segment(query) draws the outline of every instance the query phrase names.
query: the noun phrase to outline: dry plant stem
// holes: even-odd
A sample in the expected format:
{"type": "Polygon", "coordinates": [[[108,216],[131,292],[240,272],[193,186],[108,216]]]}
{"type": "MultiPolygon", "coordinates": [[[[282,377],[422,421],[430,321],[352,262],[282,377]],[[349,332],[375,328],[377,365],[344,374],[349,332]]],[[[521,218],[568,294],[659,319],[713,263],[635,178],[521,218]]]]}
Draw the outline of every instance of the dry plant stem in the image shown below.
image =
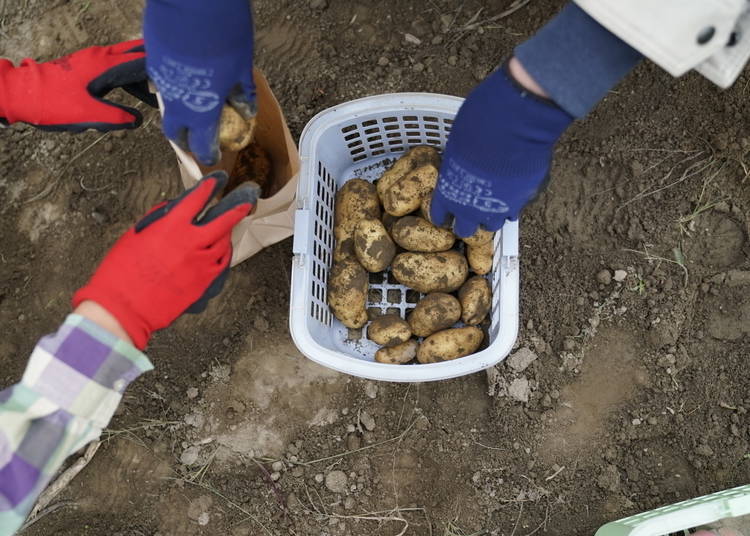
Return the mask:
{"type": "Polygon", "coordinates": [[[363,451],[374,448],[400,440],[409,432],[416,422],[416,419],[411,422],[403,432],[397,436],[380,442],[353,450],[341,453],[331,456],[310,461],[292,462],[298,465],[312,465],[314,464],[344,457],[363,451]]]}
{"type": "Polygon", "coordinates": [[[50,484],[40,496],[36,504],[28,516],[28,520],[25,526],[33,524],[41,511],[45,509],[60,492],[67,487],[72,480],[90,463],[100,446],[102,441],[94,441],[88,445],[83,455],[77,460],[67,469],[51,484],[50,484]]]}

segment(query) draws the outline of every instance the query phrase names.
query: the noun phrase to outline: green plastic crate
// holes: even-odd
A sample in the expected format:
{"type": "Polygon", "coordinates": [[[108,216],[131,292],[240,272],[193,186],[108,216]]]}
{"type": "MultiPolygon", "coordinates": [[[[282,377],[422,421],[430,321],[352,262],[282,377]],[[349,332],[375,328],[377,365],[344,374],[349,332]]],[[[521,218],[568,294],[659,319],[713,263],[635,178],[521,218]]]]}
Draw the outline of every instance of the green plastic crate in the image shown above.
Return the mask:
{"type": "Polygon", "coordinates": [[[687,529],[695,528],[729,518],[739,517],[750,514],[750,484],[722,491],[659,508],[612,522],[606,524],[597,531],[595,536],[664,536],[674,534],[687,534],[687,529]]]}

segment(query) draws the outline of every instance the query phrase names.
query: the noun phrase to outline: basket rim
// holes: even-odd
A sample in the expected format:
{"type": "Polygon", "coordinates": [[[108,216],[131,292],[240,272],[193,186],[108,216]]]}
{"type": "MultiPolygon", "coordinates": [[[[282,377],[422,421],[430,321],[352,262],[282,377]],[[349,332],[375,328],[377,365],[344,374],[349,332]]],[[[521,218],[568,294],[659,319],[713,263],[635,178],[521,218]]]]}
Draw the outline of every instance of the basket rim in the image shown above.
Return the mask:
{"type": "Polygon", "coordinates": [[[351,121],[361,116],[385,111],[406,110],[412,109],[416,112],[423,113],[429,113],[430,111],[456,113],[463,102],[465,98],[444,94],[421,92],[403,92],[374,95],[352,100],[326,109],[315,115],[305,126],[300,137],[300,158],[306,158],[317,145],[319,133],[339,123],[351,121]]]}

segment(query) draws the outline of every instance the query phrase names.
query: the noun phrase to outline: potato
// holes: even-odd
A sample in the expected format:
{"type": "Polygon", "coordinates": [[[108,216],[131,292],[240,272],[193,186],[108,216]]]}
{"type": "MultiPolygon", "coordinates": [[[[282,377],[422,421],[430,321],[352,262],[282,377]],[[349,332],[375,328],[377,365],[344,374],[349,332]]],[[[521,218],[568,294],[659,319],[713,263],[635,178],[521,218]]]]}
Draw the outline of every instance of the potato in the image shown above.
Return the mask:
{"type": "Polygon", "coordinates": [[[489,241],[477,246],[467,246],[466,250],[466,254],[469,264],[474,272],[480,275],[484,275],[488,273],[492,270],[494,246],[494,241],[489,241]]]}
{"type": "Polygon", "coordinates": [[[494,239],[494,233],[481,228],[480,228],[470,237],[464,238],[462,239],[467,245],[472,246],[478,246],[490,242],[494,239]]]}
{"type": "Polygon", "coordinates": [[[222,110],[221,115],[220,122],[219,143],[222,150],[235,151],[240,151],[249,145],[253,139],[256,121],[255,118],[245,120],[234,108],[229,105],[225,105],[222,110]]]}
{"type": "Polygon", "coordinates": [[[461,286],[468,276],[468,265],[465,257],[456,251],[447,251],[436,253],[420,253],[408,252],[397,255],[392,264],[392,273],[398,282],[422,293],[439,292],[453,292],[461,286]]]}
{"type": "Polygon", "coordinates": [[[391,215],[384,211],[381,220],[385,228],[390,235],[394,223],[399,219],[396,217],[391,215]]]}
{"type": "Polygon", "coordinates": [[[406,216],[401,218],[394,224],[391,232],[394,240],[398,245],[407,250],[417,252],[437,252],[449,250],[453,245],[455,241],[455,235],[449,230],[437,227],[432,224],[424,218],[413,216],[406,216]]]}
{"type": "Polygon", "coordinates": [[[355,259],[348,259],[340,262],[334,262],[331,270],[328,291],[328,302],[336,318],[349,328],[361,328],[367,323],[368,319],[366,308],[366,304],[368,289],[368,274],[355,259]]]}
{"type": "Polygon", "coordinates": [[[431,164],[437,168],[440,168],[440,156],[438,152],[434,147],[428,146],[416,146],[408,151],[405,155],[398,159],[381,177],[377,182],[377,191],[381,200],[383,199],[387,190],[408,173],[421,166],[427,164],[431,164]]]}
{"type": "Polygon", "coordinates": [[[436,332],[449,328],[459,321],[461,317],[461,307],[459,302],[454,296],[444,293],[432,293],[424,297],[416,306],[407,319],[413,334],[419,337],[426,337],[436,332]]]}
{"type": "Polygon", "coordinates": [[[403,343],[409,340],[412,336],[412,332],[408,323],[397,314],[387,314],[376,319],[368,326],[367,333],[367,337],[374,342],[382,346],[389,347],[395,346],[403,343]]]}
{"type": "Polygon", "coordinates": [[[455,359],[469,355],[475,352],[479,347],[483,341],[484,335],[481,329],[473,326],[468,327],[448,329],[433,334],[426,338],[419,347],[417,351],[417,358],[419,362],[424,364],[441,362],[455,359]]]}
{"type": "Polygon", "coordinates": [[[404,364],[415,358],[417,354],[418,343],[413,338],[403,343],[392,347],[385,347],[378,350],[375,354],[375,361],[388,364],[404,364]]]}
{"type": "Polygon", "coordinates": [[[334,260],[341,261],[355,256],[354,247],[354,234],[356,227],[360,220],[370,218],[379,220],[381,212],[376,190],[374,185],[362,179],[350,179],[336,192],[334,219],[334,236],[336,240],[334,255],[334,260]]]}
{"type": "Polygon", "coordinates": [[[383,205],[386,212],[395,216],[403,216],[420,208],[421,201],[431,194],[437,184],[438,176],[438,168],[431,164],[426,164],[410,172],[400,179],[387,190],[382,198],[383,205]]]}
{"type": "Polygon", "coordinates": [[[396,246],[383,225],[379,219],[368,219],[360,220],[355,229],[354,238],[354,251],[358,261],[368,272],[380,272],[386,269],[391,263],[396,253],[396,246]]]}
{"type": "Polygon", "coordinates": [[[474,276],[466,281],[460,289],[458,296],[462,311],[461,320],[468,325],[475,325],[481,323],[487,315],[491,307],[491,291],[489,283],[483,276],[474,276]]]}

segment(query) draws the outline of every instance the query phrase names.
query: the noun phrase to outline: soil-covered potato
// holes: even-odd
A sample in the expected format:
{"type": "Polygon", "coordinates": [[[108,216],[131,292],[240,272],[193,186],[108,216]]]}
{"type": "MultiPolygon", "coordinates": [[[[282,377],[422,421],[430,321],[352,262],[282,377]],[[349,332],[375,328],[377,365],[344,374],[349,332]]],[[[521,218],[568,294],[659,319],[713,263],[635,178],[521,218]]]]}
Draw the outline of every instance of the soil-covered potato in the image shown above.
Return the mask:
{"type": "Polygon", "coordinates": [[[391,215],[384,211],[381,220],[385,228],[388,232],[390,234],[393,226],[398,219],[397,217],[391,215]]]}
{"type": "Polygon", "coordinates": [[[426,338],[419,347],[417,351],[417,358],[419,362],[424,364],[441,362],[455,359],[469,355],[475,352],[479,347],[483,341],[484,335],[481,329],[473,326],[468,327],[448,329],[433,334],[426,338]]]}
{"type": "Polygon", "coordinates": [[[392,265],[392,273],[398,282],[422,293],[439,292],[453,292],[461,286],[468,276],[468,266],[466,258],[461,254],[455,251],[447,251],[436,253],[424,253],[408,252],[397,255],[394,259],[392,265]]]}
{"type": "Polygon", "coordinates": [[[420,208],[420,204],[425,197],[430,196],[437,183],[438,177],[438,168],[431,164],[426,164],[415,169],[404,176],[392,185],[384,194],[382,198],[384,209],[390,214],[397,216],[404,216],[420,208]]]}
{"type": "Polygon", "coordinates": [[[459,301],[451,294],[437,292],[425,296],[416,306],[407,319],[413,334],[419,337],[426,337],[434,333],[448,328],[452,326],[460,320],[462,311],[459,301]]]}
{"type": "Polygon", "coordinates": [[[475,325],[481,323],[487,315],[491,307],[491,291],[489,283],[483,276],[474,276],[466,281],[459,291],[458,295],[462,311],[461,320],[468,325],[475,325]]]}
{"type": "Polygon", "coordinates": [[[466,245],[475,247],[492,241],[494,237],[494,233],[481,228],[479,228],[472,236],[462,239],[466,245]]]}
{"type": "Polygon", "coordinates": [[[334,236],[336,240],[334,252],[334,260],[339,261],[355,257],[354,246],[354,232],[359,221],[363,219],[379,219],[381,214],[380,206],[375,186],[367,181],[360,179],[350,179],[337,191],[335,199],[334,224],[334,236]]]}
{"type": "Polygon", "coordinates": [[[447,229],[436,227],[424,218],[413,216],[406,216],[401,218],[394,224],[391,232],[394,240],[398,245],[407,250],[417,252],[439,252],[448,250],[455,244],[455,235],[447,229]]]}
{"type": "Polygon", "coordinates": [[[492,270],[494,244],[492,240],[475,246],[467,246],[466,250],[466,254],[469,264],[474,272],[480,275],[484,275],[488,273],[492,270]]]}
{"type": "Polygon", "coordinates": [[[235,151],[240,151],[249,145],[253,138],[255,127],[255,118],[246,121],[233,107],[226,105],[222,109],[220,121],[219,143],[222,150],[235,151]]]}
{"type": "Polygon", "coordinates": [[[412,336],[412,332],[408,323],[397,314],[388,314],[379,317],[370,323],[367,330],[367,337],[374,342],[382,346],[389,347],[395,346],[403,343],[409,340],[412,336]]]}
{"type": "Polygon", "coordinates": [[[328,302],[336,318],[349,328],[361,328],[367,323],[368,319],[366,308],[366,302],[368,290],[368,274],[357,261],[353,259],[346,260],[334,263],[331,270],[328,291],[328,302]]]}
{"type": "Polygon", "coordinates": [[[396,246],[383,225],[379,219],[368,219],[360,220],[355,229],[354,238],[354,249],[357,259],[364,268],[370,272],[379,272],[385,270],[390,264],[396,253],[396,246]]]}
{"type": "Polygon", "coordinates": [[[413,339],[410,339],[403,343],[392,347],[383,347],[376,351],[375,356],[375,361],[388,364],[403,364],[407,363],[416,357],[419,345],[417,341],[413,339]]]}
{"type": "Polygon", "coordinates": [[[437,150],[431,146],[416,146],[411,149],[403,156],[396,161],[381,177],[377,182],[377,191],[381,200],[384,199],[385,192],[399,180],[407,174],[417,168],[427,164],[431,164],[437,168],[440,168],[440,156],[437,150]]]}

